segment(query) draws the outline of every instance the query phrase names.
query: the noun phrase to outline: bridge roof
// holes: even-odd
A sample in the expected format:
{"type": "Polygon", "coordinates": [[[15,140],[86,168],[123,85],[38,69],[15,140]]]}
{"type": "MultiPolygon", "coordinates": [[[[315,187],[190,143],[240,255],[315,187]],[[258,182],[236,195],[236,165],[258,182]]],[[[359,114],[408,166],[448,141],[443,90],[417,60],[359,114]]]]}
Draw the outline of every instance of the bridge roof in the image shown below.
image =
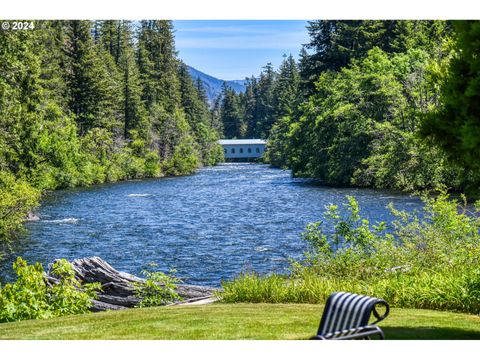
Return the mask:
{"type": "Polygon", "coordinates": [[[260,139],[222,139],[217,142],[222,145],[265,145],[267,141],[260,139]]]}

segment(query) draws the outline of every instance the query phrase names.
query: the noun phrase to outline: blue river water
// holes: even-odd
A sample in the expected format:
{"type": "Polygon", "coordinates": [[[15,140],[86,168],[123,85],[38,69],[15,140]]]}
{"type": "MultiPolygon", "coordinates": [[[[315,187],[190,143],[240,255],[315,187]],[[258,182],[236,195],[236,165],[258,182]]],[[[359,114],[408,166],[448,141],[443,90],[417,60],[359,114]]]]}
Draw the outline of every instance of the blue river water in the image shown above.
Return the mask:
{"type": "Polygon", "coordinates": [[[335,188],[320,186],[309,180],[292,178],[290,171],[277,169],[261,164],[230,163],[201,169],[192,176],[125,182],[68,190],[56,191],[45,197],[38,211],[39,221],[28,222],[26,235],[15,243],[12,253],[2,260],[0,272],[7,279],[11,277],[11,262],[19,255],[31,262],[39,261],[46,265],[57,258],[73,259],[98,255],[119,270],[139,275],[141,270],[149,267],[149,263],[156,263],[162,272],[174,268],[185,283],[218,286],[222,280],[231,279],[243,271],[255,271],[260,273],[285,272],[289,263],[289,258],[300,259],[307,247],[300,235],[308,222],[321,220],[326,205],[345,203],[347,194],[358,198],[364,216],[374,222],[393,218],[385,207],[390,203],[403,210],[421,209],[421,200],[401,193],[355,188],[335,188]]]}

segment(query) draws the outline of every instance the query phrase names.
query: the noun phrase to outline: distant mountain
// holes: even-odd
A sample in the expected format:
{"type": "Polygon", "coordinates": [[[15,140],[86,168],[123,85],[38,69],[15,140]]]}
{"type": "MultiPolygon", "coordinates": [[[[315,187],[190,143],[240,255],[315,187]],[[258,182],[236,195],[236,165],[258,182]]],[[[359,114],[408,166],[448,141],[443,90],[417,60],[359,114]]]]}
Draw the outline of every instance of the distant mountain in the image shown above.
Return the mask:
{"type": "MultiPolygon", "coordinates": [[[[192,67],[188,66],[188,68],[190,75],[195,81],[200,78],[205,88],[210,105],[213,104],[214,99],[221,93],[222,87],[224,80],[219,79],[212,76],[204,73],[192,67]]],[[[230,81],[226,81],[227,83],[235,92],[240,93],[245,91],[245,80],[232,80],[230,81]]]]}

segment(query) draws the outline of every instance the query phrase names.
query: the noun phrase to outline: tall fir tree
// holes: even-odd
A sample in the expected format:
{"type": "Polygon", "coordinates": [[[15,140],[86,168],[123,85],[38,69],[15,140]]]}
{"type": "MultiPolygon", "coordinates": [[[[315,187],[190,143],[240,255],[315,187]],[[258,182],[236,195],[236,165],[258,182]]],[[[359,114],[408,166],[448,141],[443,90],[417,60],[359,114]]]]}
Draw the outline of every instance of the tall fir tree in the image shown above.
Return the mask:
{"type": "Polygon", "coordinates": [[[93,24],[89,21],[72,20],[67,22],[65,28],[66,38],[64,49],[67,55],[66,65],[68,69],[67,74],[67,82],[69,89],[69,107],[75,116],[79,129],[79,133],[83,135],[92,128],[103,128],[110,132],[118,134],[122,127],[115,115],[117,115],[118,105],[116,98],[118,96],[116,78],[113,65],[100,49],[94,43],[91,32],[93,24]]]}
{"type": "Polygon", "coordinates": [[[274,109],[276,120],[287,115],[292,115],[296,110],[300,100],[299,91],[300,81],[300,77],[297,65],[294,58],[291,54],[287,57],[285,54],[284,59],[279,68],[273,91],[274,94],[275,110],[274,109]]]}
{"type": "Polygon", "coordinates": [[[276,78],[276,74],[271,63],[267,63],[264,67],[260,75],[257,86],[257,99],[255,103],[255,123],[253,133],[255,137],[266,139],[268,136],[271,128],[276,120],[274,90],[276,78]]]}
{"type": "Polygon", "coordinates": [[[245,133],[245,128],[241,114],[240,108],[239,99],[234,90],[228,86],[225,81],[222,88],[221,117],[222,121],[224,130],[223,134],[225,138],[229,139],[236,138],[242,138],[245,133]]]}

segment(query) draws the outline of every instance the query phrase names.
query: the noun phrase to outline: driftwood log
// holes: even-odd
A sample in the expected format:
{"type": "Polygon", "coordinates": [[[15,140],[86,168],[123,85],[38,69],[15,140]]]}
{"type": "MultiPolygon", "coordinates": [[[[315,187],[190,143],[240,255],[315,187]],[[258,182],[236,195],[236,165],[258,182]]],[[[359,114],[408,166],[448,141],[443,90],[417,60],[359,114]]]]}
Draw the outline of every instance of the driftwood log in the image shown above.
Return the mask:
{"type": "MultiPolygon", "coordinates": [[[[133,307],[139,303],[140,299],[135,296],[135,285],[144,282],[144,279],[135,276],[115,269],[105,261],[97,256],[73,260],[71,263],[75,272],[75,276],[82,284],[97,282],[101,284],[102,290],[98,295],[97,299],[93,301],[92,311],[117,310],[129,308],[133,307]]],[[[170,305],[189,303],[199,301],[214,300],[214,292],[220,289],[202,286],[179,284],[177,287],[177,292],[184,300],[170,305]]],[[[54,283],[56,280],[51,271],[52,264],[50,264],[48,270],[47,276],[50,282],[54,283]]]]}

